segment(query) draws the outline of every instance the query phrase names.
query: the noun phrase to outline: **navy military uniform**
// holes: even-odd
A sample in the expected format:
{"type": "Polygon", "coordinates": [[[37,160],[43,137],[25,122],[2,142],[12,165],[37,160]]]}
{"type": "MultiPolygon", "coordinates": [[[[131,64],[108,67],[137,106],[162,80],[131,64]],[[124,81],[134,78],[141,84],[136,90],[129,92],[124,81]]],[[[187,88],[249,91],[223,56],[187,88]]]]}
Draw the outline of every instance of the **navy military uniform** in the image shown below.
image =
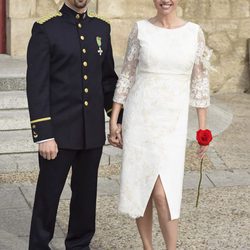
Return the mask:
{"type": "Polygon", "coordinates": [[[91,16],[87,13],[79,14],[65,5],[56,15],[42,19],[34,24],[28,49],[27,92],[33,138],[35,143],[54,138],[58,145],[59,151],[57,158],[51,162],[39,156],[40,169],[32,218],[29,250],[50,249],[48,245],[53,237],[55,222],[59,199],[71,165],[72,167],[71,187],[72,193],[68,234],[65,243],[67,249],[89,249],[89,245],[95,231],[96,189],[98,167],[102,152],[102,147],[105,142],[105,125],[104,108],[110,116],[117,77],[115,72],[110,37],[110,24],[96,17],[91,16]]]}

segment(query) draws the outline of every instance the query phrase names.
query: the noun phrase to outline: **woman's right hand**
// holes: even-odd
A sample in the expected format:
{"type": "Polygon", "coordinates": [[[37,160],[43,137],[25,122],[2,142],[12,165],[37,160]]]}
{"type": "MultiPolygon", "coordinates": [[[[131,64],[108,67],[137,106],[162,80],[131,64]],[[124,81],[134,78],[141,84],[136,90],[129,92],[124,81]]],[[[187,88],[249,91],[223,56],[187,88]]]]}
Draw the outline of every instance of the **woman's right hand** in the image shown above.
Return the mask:
{"type": "Polygon", "coordinates": [[[109,126],[110,124],[110,134],[108,136],[108,140],[109,142],[112,146],[122,148],[123,144],[122,137],[122,126],[121,124],[113,123],[110,121],[109,126]]]}

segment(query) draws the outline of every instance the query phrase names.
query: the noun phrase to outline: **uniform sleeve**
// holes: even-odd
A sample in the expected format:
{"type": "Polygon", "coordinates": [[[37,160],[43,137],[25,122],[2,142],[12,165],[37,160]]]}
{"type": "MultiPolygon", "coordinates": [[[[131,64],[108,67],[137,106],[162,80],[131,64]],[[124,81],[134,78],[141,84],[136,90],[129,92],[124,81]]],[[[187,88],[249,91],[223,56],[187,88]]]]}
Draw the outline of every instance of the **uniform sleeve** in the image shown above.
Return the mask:
{"type": "Polygon", "coordinates": [[[130,89],[133,85],[135,81],[137,65],[138,65],[139,59],[140,44],[138,38],[138,27],[136,23],[129,36],[128,42],[127,49],[122,70],[121,74],[116,86],[115,94],[113,100],[113,101],[117,103],[124,104],[125,102],[130,89]]]}
{"type": "MultiPolygon", "coordinates": [[[[118,77],[114,69],[114,61],[112,48],[111,41],[110,31],[110,27],[109,25],[109,30],[107,46],[107,50],[103,64],[103,68],[102,71],[103,75],[102,79],[104,94],[104,105],[106,112],[109,117],[111,116],[112,110],[113,99],[116,83],[118,79],[118,77]]],[[[118,121],[120,124],[122,120],[122,114],[123,112],[121,110],[118,121]]]]}
{"type": "Polygon", "coordinates": [[[212,50],[211,50],[206,46],[204,33],[203,32],[201,28],[200,29],[198,33],[198,46],[194,65],[191,79],[190,100],[190,105],[197,108],[205,108],[209,106],[210,104],[209,78],[208,73],[209,73],[210,65],[210,59],[212,54],[212,50]]]}
{"type": "Polygon", "coordinates": [[[51,121],[50,106],[50,48],[48,39],[43,29],[41,24],[35,23],[32,30],[32,36],[29,43],[27,55],[27,62],[28,66],[27,71],[27,93],[28,103],[30,115],[31,124],[34,142],[42,141],[50,138],[54,138],[51,121]]]}

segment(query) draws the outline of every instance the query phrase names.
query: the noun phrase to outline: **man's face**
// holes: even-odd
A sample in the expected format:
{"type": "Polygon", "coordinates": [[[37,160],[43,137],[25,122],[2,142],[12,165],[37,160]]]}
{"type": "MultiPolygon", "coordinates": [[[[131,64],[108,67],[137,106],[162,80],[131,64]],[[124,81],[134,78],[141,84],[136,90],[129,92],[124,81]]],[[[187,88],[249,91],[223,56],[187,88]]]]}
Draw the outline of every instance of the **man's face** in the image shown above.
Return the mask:
{"type": "Polygon", "coordinates": [[[76,8],[81,9],[86,8],[87,4],[91,1],[89,0],[68,0],[69,3],[76,8]]]}

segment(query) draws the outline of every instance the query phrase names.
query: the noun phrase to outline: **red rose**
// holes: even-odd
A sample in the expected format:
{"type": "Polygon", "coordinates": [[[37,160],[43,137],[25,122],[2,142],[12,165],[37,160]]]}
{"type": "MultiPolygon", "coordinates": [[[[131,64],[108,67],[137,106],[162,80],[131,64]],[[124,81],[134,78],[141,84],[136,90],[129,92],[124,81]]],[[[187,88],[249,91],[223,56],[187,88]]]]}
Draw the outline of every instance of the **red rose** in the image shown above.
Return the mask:
{"type": "Polygon", "coordinates": [[[213,138],[212,135],[211,131],[207,129],[205,130],[201,130],[201,129],[197,131],[196,138],[199,144],[203,146],[205,146],[209,145],[213,138]]]}

